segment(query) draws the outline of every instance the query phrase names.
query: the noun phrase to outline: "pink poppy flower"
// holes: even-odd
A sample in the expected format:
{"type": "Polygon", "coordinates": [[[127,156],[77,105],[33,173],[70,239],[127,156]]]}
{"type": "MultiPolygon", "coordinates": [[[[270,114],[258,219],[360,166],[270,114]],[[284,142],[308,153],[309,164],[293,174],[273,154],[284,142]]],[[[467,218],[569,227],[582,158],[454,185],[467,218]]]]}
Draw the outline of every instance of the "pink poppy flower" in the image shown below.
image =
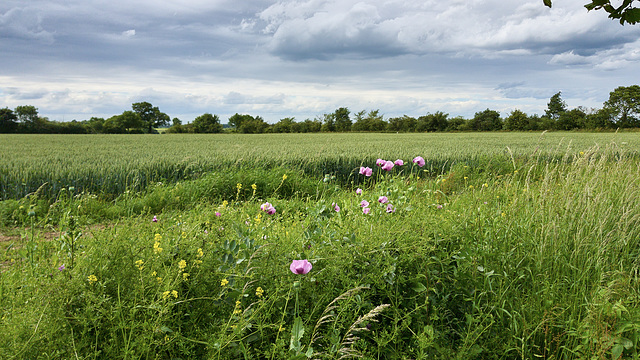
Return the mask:
{"type": "Polygon", "coordinates": [[[260,206],[261,210],[267,212],[267,214],[272,215],[276,213],[276,209],[268,202],[265,203],[260,206]]]}
{"type": "Polygon", "coordinates": [[[378,166],[382,166],[384,165],[386,161],[382,159],[380,159],[380,158],[376,160],[376,165],[378,166]]]}
{"type": "Polygon", "coordinates": [[[393,169],[394,165],[394,163],[390,161],[386,161],[384,165],[382,167],[383,170],[387,171],[391,171],[393,169]]]}
{"type": "Polygon", "coordinates": [[[388,198],[385,196],[380,196],[378,200],[379,203],[384,204],[388,203],[388,198]]]}
{"type": "Polygon", "coordinates": [[[392,204],[388,204],[386,208],[386,212],[388,213],[392,213],[395,212],[395,209],[392,204]]]}
{"type": "Polygon", "coordinates": [[[361,188],[357,188],[356,191],[356,193],[357,195],[361,195],[363,191],[361,188]]]}
{"type": "Polygon", "coordinates": [[[365,207],[361,210],[363,210],[363,214],[365,214],[365,215],[370,213],[370,208],[366,207],[365,207]]]}
{"type": "Polygon", "coordinates": [[[306,274],[312,269],[312,265],[309,261],[305,259],[306,260],[293,260],[291,264],[290,265],[290,270],[295,274],[306,274]]]}
{"type": "Polygon", "coordinates": [[[416,163],[419,167],[423,167],[425,164],[425,160],[420,156],[418,156],[413,159],[413,163],[416,163]]]}
{"type": "Polygon", "coordinates": [[[335,203],[332,203],[332,206],[336,212],[339,212],[340,211],[340,207],[335,203]]]}
{"type": "Polygon", "coordinates": [[[158,220],[156,216],[153,216],[152,222],[158,222],[158,220]]]}
{"type": "Polygon", "coordinates": [[[215,216],[220,217],[221,215],[221,213],[219,212],[215,212],[215,216]]]}
{"type": "Polygon", "coordinates": [[[365,208],[369,206],[369,202],[365,200],[362,200],[360,204],[361,207],[365,208]]]}
{"type": "Polygon", "coordinates": [[[398,166],[403,166],[404,164],[403,160],[399,159],[398,159],[393,163],[398,166]]]}
{"type": "Polygon", "coordinates": [[[368,177],[370,177],[372,174],[372,169],[368,167],[360,167],[359,173],[368,177]]]}

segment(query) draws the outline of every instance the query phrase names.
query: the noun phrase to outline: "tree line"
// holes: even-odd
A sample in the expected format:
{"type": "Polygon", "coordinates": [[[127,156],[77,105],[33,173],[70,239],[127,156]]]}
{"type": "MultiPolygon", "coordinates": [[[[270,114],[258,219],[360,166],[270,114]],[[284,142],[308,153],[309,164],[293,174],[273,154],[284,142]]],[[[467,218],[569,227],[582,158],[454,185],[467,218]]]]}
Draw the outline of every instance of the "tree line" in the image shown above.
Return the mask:
{"type": "Polygon", "coordinates": [[[220,133],[225,132],[248,133],[300,133],[323,132],[423,132],[456,131],[500,131],[575,130],[579,129],[598,130],[640,127],[640,85],[622,86],[610,92],[610,96],[601,109],[588,109],[581,107],[569,109],[560,92],[553,95],[548,102],[544,115],[529,115],[518,109],[514,110],[503,118],[498,111],[488,109],[475,113],[474,118],[452,117],[439,111],[418,117],[404,116],[385,119],[379,110],[363,111],[352,114],[347,107],[338,108],[333,112],[311,120],[297,121],[292,117],[286,117],[273,124],[266,123],[262,117],[236,113],[228,119],[228,124],[223,126],[218,115],[206,113],[195,118],[193,122],[184,125],[178,117],[173,119],[148,102],[132,103],[132,109],[106,119],[93,117],[89,120],[65,122],[50,121],[45,117],[40,117],[35,106],[19,106],[14,110],[7,108],[0,109],[0,133],[72,133],[79,134],[102,133],[157,133],[157,128],[166,127],[166,133],[220,133]]]}

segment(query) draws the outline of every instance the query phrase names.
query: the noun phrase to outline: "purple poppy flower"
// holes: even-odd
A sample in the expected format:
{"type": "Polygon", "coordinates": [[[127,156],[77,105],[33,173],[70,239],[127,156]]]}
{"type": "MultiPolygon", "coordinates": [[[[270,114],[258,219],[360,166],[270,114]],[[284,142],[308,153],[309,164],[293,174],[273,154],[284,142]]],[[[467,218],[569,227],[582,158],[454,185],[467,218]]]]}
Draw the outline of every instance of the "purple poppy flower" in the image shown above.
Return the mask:
{"type": "Polygon", "coordinates": [[[339,212],[340,211],[340,207],[335,203],[332,203],[332,206],[336,212],[339,212]]]}
{"type": "Polygon", "coordinates": [[[363,210],[363,214],[367,215],[368,214],[370,213],[370,208],[366,207],[365,207],[361,210],[363,210]]]}
{"type": "Polygon", "coordinates": [[[361,188],[357,188],[356,191],[356,193],[357,195],[361,195],[363,191],[361,188]]]}
{"type": "Polygon", "coordinates": [[[386,208],[386,212],[388,213],[392,213],[395,212],[395,209],[392,204],[388,204],[386,208]]]}
{"type": "Polygon", "coordinates": [[[378,200],[379,203],[384,204],[388,203],[388,198],[385,196],[380,196],[378,200]]]}
{"type": "Polygon", "coordinates": [[[365,200],[362,200],[360,204],[361,207],[365,208],[369,206],[369,202],[365,200]]]}
{"type": "Polygon", "coordinates": [[[423,167],[425,164],[425,160],[420,156],[418,156],[413,159],[413,163],[416,163],[419,167],[423,167]]]}
{"type": "Polygon", "coordinates": [[[372,174],[372,169],[368,167],[360,167],[359,173],[368,177],[370,177],[372,174]]]}
{"type": "Polygon", "coordinates": [[[221,213],[219,212],[215,212],[215,216],[220,217],[221,215],[221,213]]]}
{"type": "Polygon", "coordinates": [[[390,161],[386,161],[384,165],[382,167],[383,170],[387,171],[391,171],[393,169],[394,165],[394,163],[390,161]]]}
{"type": "Polygon", "coordinates": [[[59,268],[58,266],[58,270],[61,271],[65,270],[65,268],[66,268],[64,264],[62,264],[59,268]]]}
{"type": "Polygon", "coordinates": [[[312,265],[309,261],[305,259],[306,260],[293,260],[291,264],[290,265],[290,270],[295,274],[306,274],[312,269],[312,265]]]}
{"type": "Polygon", "coordinates": [[[386,161],[382,159],[380,159],[380,158],[376,160],[376,165],[378,166],[382,166],[384,165],[386,161]]]}
{"type": "Polygon", "coordinates": [[[262,204],[260,208],[263,211],[267,212],[267,214],[272,215],[276,213],[276,209],[269,202],[265,202],[267,203],[262,204]]]}
{"type": "Polygon", "coordinates": [[[158,222],[158,220],[156,216],[153,216],[152,222],[158,222]]]}
{"type": "Polygon", "coordinates": [[[398,159],[393,163],[398,166],[403,166],[404,164],[403,160],[399,159],[398,159]]]}

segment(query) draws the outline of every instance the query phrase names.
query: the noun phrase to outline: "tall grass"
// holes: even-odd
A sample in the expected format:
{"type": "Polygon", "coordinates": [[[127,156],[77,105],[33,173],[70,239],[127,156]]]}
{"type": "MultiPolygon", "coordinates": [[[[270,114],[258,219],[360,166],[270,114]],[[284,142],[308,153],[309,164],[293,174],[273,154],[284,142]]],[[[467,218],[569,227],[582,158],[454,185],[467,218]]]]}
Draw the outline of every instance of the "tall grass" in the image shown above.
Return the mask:
{"type": "MultiPolygon", "coordinates": [[[[396,169],[364,183],[362,196],[330,179],[316,178],[318,188],[338,189],[314,196],[286,197],[275,190],[214,204],[202,202],[179,212],[157,213],[158,222],[151,222],[151,214],[123,219],[109,228],[88,230],[75,220],[78,208],[71,198],[58,237],[48,241],[31,229],[2,253],[3,269],[0,287],[0,357],[10,359],[122,358],[133,359],[209,358],[220,359],[253,358],[339,358],[344,355],[364,358],[461,359],[531,359],[638,358],[640,319],[640,168],[634,154],[612,144],[569,151],[546,162],[530,156],[525,160],[507,152],[477,164],[461,160],[436,177],[411,164],[413,171],[396,169]],[[288,268],[293,259],[309,259],[314,267],[307,275],[293,274],[288,268]],[[267,200],[278,210],[271,216],[258,209],[267,200]],[[387,204],[378,203],[379,196],[386,196],[395,212],[386,212],[387,204]],[[364,215],[360,201],[369,200],[371,213],[364,215]],[[69,250],[73,238],[78,252],[69,250]]],[[[287,182],[279,173],[272,176],[272,190],[287,182]]],[[[232,195],[238,191],[238,184],[230,184],[232,195]]]]}

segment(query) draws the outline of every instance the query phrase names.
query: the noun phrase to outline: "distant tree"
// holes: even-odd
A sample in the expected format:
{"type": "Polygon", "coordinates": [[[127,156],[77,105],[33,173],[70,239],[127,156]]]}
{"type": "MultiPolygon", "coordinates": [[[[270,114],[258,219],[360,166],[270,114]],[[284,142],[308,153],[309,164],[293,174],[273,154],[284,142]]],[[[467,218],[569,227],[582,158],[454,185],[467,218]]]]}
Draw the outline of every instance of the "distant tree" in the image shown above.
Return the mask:
{"type": "Polygon", "coordinates": [[[296,127],[297,131],[295,132],[306,133],[311,133],[320,132],[322,127],[322,123],[321,121],[317,119],[313,120],[307,118],[304,122],[296,123],[296,127]]]}
{"type": "Polygon", "coordinates": [[[503,125],[499,112],[494,110],[487,109],[481,112],[476,112],[474,117],[471,121],[471,129],[475,131],[494,131],[502,129],[503,125]]]}
{"type": "Polygon", "coordinates": [[[351,131],[352,124],[352,120],[350,118],[350,111],[346,107],[342,107],[335,110],[334,115],[335,125],[336,131],[341,132],[346,132],[351,131]]]}
{"type": "Polygon", "coordinates": [[[159,127],[163,127],[169,125],[170,117],[166,114],[160,111],[158,107],[154,107],[153,105],[148,102],[139,102],[137,103],[133,103],[132,106],[133,111],[137,113],[140,118],[142,123],[142,127],[146,130],[147,133],[153,133],[155,132],[154,128],[159,127]]]}
{"type": "Polygon", "coordinates": [[[324,132],[334,132],[336,131],[335,118],[335,113],[331,113],[333,114],[324,114],[324,119],[322,123],[321,131],[324,132]]]}
{"type": "Polygon", "coordinates": [[[223,131],[223,127],[220,123],[219,115],[213,115],[209,113],[206,113],[195,118],[192,124],[195,133],[220,133],[223,131]]]}
{"type": "Polygon", "coordinates": [[[235,131],[240,132],[242,126],[245,121],[253,121],[254,117],[250,115],[246,114],[239,114],[237,113],[233,115],[228,119],[228,124],[230,127],[235,129],[235,131]]]}
{"type": "Polygon", "coordinates": [[[41,120],[38,115],[38,110],[36,107],[29,105],[22,106],[16,106],[15,113],[19,122],[20,122],[22,127],[28,132],[37,132],[43,125],[41,120]]]}
{"type": "Polygon", "coordinates": [[[504,129],[509,130],[516,131],[520,131],[527,130],[529,123],[529,119],[527,114],[518,109],[514,109],[510,114],[504,121],[504,129]]]}
{"type": "Polygon", "coordinates": [[[16,132],[18,125],[18,119],[15,113],[9,108],[5,107],[5,108],[0,109],[0,133],[12,133],[16,132]]]}
{"type": "Polygon", "coordinates": [[[445,131],[448,126],[448,114],[438,111],[433,114],[429,114],[421,116],[417,119],[416,131],[421,132],[426,132],[445,131]]]}
{"type": "Polygon", "coordinates": [[[460,116],[455,117],[448,120],[448,127],[447,125],[446,131],[466,131],[470,129],[467,124],[469,123],[469,121],[460,116]]]}
{"type": "Polygon", "coordinates": [[[175,126],[182,125],[182,121],[179,118],[175,117],[172,120],[172,126],[175,126]]]}
{"type": "Polygon", "coordinates": [[[240,126],[237,130],[242,133],[249,134],[254,134],[263,133],[267,132],[269,128],[269,124],[265,122],[263,118],[259,116],[254,118],[249,116],[249,119],[242,121],[240,126]]]}
{"type": "Polygon", "coordinates": [[[87,132],[96,134],[99,133],[103,133],[104,131],[105,118],[93,117],[92,117],[87,121],[85,121],[85,125],[87,128],[87,132]]]}
{"type": "Polygon", "coordinates": [[[414,132],[417,124],[417,120],[413,117],[407,116],[409,115],[405,115],[401,117],[390,118],[388,121],[387,130],[394,132],[414,132]]]}
{"type": "Polygon", "coordinates": [[[288,133],[295,132],[296,126],[294,117],[287,117],[280,120],[280,121],[273,125],[272,131],[275,133],[288,133]]]}
{"type": "MultiPolygon", "coordinates": [[[[633,6],[637,5],[635,0],[623,0],[620,5],[621,1],[613,2],[619,4],[617,7],[611,4],[611,0],[594,0],[584,6],[590,11],[604,9],[609,15],[608,17],[612,19],[618,19],[623,26],[625,23],[634,24],[640,21],[640,9],[633,6]]],[[[552,7],[552,0],[543,0],[544,4],[549,7],[552,7]]]]}
{"type": "Polygon", "coordinates": [[[559,118],[560,114],[567,111],[567,104],[562,100],[561,96],[561,92],[558,92],[551,97],[549,102],[545,111],[545,116],[555,121],[559,118]]]}
{"type": "Polygon", "coordinates": [[[585,129],[597,130],[609,128],[613,128],[614,124],[612,120],[612,116],[609,109],[603,108],[591,112],[587,114],[585,121],[585,129]]]}
{"type": "Polygon", "coordinates": [[[372,110],[367,113],[363,110],[355,114],[354,113],[355,121],[352,126],[352,131],[373,131],[378,132],[385,131],[388,122],[384,121],[383,115],[380,114],[379,109],[375,109],[377,110],[372,110]]]}
{"type": "Polygon", "coordinates": [[[609,93],[610,97],[604,104],[604,109],[606,109],[617,126],[622,127],[638,127],[640,120],[640,86],[636,85],[626,87],[622,86],[609,93]]]}
{"type": "Polygon", "coordinates": [[[562,112],[556,122],[556,130],[571,130],[578,129],[584,126],[586,114],[582,109],[578,108],[568,111],[562,112]]]}

